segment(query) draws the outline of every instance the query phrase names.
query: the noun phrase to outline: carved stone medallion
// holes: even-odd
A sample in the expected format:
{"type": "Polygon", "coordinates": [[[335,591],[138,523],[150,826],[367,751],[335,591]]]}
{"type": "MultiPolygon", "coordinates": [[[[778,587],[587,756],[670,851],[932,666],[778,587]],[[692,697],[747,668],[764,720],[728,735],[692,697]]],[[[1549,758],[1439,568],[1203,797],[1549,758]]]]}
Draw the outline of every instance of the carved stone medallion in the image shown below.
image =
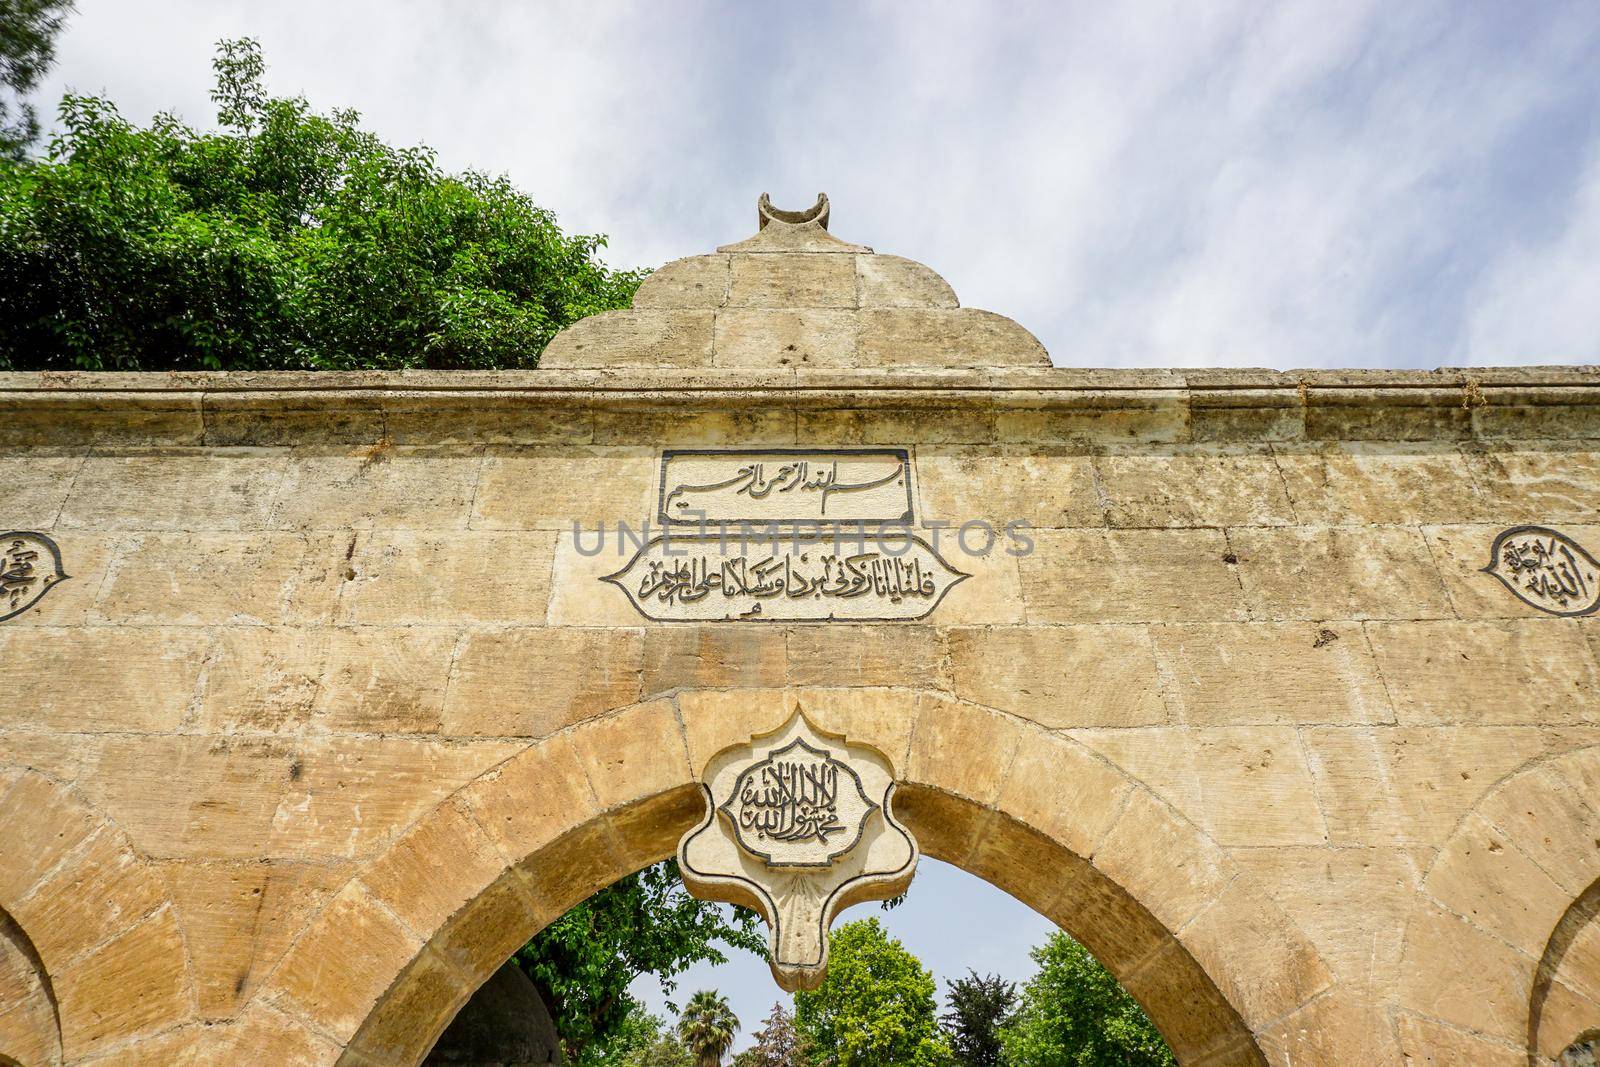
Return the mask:
{"type": "Polygon", "coordinates": [[[724,750],[709,762],[701,779],[708,803],[705,819],[682,838],[677,852],[685,885],[695,897],[739,904],[756,910],[768,924],[772,972],[779,985],[787,991],[816,988],[824,977],[828,952],[828,930],[837,912],[854,903],[898,896],[910,884],[920,852],[914,838],[893,817],[894,770],[888,758],[873,748],[817,731],[797,706],[790,720],[778,730],[724,750]]]}
{"type": "Polygon", "coordinates": [[[1585,616],[1600,608],[1600,563],[1582,546],[1558,531],[1540,526],[1520,526],[1500,532],[1491,546],[1490,563],[1481,570],[1496,577],[1517,597],[1540,611],[1559,616],[1585,616]]]}
{"type": "Polygon", "coordinates": [[[6,621],[19,615],[39,602],[50,589],[69,577],[64,571],[60,551],[54,541],[42,533],[13,531],[0,535],[0,621],[6,621]]]}

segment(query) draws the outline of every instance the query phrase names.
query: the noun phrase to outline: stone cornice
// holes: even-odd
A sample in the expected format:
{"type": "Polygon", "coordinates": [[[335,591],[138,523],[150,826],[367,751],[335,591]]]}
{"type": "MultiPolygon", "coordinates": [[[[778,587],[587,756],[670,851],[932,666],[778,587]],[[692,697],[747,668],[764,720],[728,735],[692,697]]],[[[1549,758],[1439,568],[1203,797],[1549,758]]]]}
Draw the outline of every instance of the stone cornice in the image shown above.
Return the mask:
{"type": "Polygon", "coordinates": [[[875,411],[969,416],[1012,423],[940,436],[951,443],[1026,440],[1192,442],[1330,440],[1578,439],[1600,437],[1600,367],[1452,368],[1432,371],[1207,369],[1139,370],[1061,368],[832,370],[779,368],[355,372],[0,373],[0,441],[21,444],[127,443],[278,444],[321,437],[342,440],[569,442],[620,443],[629,437],[622,415],[653,413],[875,411]],[[614,413],[607,433],[595,434],[575,423],[592,411],[614,413]]]}

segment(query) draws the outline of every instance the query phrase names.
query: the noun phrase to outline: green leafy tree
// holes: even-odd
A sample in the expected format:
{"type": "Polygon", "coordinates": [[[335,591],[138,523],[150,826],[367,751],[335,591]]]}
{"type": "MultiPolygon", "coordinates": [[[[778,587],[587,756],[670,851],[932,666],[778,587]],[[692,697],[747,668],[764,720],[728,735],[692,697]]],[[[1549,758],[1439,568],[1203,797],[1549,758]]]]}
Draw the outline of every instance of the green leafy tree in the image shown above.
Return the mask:
{"type": "Polygon", "coordinates": [[[696,1067],[720,1067],[724,1056],[731,1047],[740,1025],[725,997],[712,991],[699,991],[691,997],[678,1021],[677,1028],[679,1036],[694,1058],[696,1067]]]}
{"type": "Polygon", "coordinates": [[[1012,1022],[1001,1031],[1006,1067],[1174,1067],[1176,1061],[1160,1035],[1138,1004],[1088,951],[1064,933],[1057,932],[1030,954],[1040,970],[1023,988],[1020,1008],[1012,1022]]]}
{"type": "Polygon", "coordinates": [[[0,0],[0,159],[21,160],[39,134],[36,109],[25,99],[54,62],[54,41],[67,15],[73,8],[72,0],[0,0]]]}
{"type": "Polygon", "coordinates": [[[818,990],[796,994],[796,1025],[814,1049],[813,1058],[820,1067],[943,1067],[951,1063],[950,1052],[937,1026],[935,1001],[936,985],[930,972],[897,940],[889,937],[875,917],[844,924],[831,934],[828,974],[818,990]]]}
{"type": "Polygon", "coordinates": [[[752,1047],[738,1054],[734,1060],[734,1067],[811,1067],[811,1060],[806,1042],[795,1026],[794,1017],[781,1003],[775,1003],[761,1030],[755,1034],[752,1047]]]}
{"type": "Polygon", "coordinates": [[[392,148],[361,128],[355,111],[314,112],[305,99],[270,96],[260,49],[253,40],[223,42],[214,65],[219,131],[199,132],[164,114],[142,129],[123,119],[108,100],[69,94],[60,105],[61,133],[51,141],[45,161],[0,164],[0,369],[298,369],[530,367],[557,330],[586,315],[628,305],[641,274],[609,270],[597,257],[604,238],[564,235],[553,217],[502,177],[442,171],[429,148],[392,148]]]}
{"type": "Polygon", "coordinates": [[[995,975],[980,976],[970,969],[967,977],[947,981],[949,1010],[941,1017],[941,1024],[957,1064],[961,1067],[999,1067],[1002,1061],[1000,1032],[1011,1016],[1017,1000],[1015,984],[995,975]]]}
{"type": "Polygon", "coordinates": [[[675,861],[669,860],[624,878],[568,911],[515,954],[514,960],[535,985],[551,1013],[571,1067],[592,1067],[603,1062],[618,1040],[626,1040],[629,1021],[644,1010],[627,990],[634,978],[647,973],[656,977],[670,995],[677,975],[696,962],[726,963],[722,946],[750,951],[765,958],[765,938],[755,914],[693,899],[684,888],[675,861]]]}
{"type": "Polygon", "coordinates": [[[641,1006],[632,1011],[618,1027],[603,1052],[591,1054],[591,1063],[596,1067],[693,1067],[693,1058],[662,1019],[646,1011],[641,1006]]]}

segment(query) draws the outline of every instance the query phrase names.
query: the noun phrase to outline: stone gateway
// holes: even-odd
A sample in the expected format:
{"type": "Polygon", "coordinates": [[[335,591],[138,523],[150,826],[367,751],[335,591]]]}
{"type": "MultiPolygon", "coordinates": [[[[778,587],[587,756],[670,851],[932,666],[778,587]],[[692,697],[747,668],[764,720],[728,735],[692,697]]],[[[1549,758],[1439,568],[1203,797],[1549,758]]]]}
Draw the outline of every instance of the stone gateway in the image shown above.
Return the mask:
{"type": "Polygon", "coordinates": [[[414,1067],[518,945],[599,887],[683,848],[692,884],[755,902],[773,925],[781,981],[815,980],[823,929],[839,905],[898,889],[922,852],[988,879],[1069,930],[1141,1001],[1185,1067],[1553,1064],[1600,1023],[1600,372],[1588,367],[1423,372],[1109,371],[1056,368],[1021,325],[968,307],[928,267],[833,237],[825,198],[803,213],[761,207],[756,235],[654,272],[628,310],[591,316],[557,337],[533,373],[0,375],[0,656],[0,1063],[42,1067],[414,1067]]]}

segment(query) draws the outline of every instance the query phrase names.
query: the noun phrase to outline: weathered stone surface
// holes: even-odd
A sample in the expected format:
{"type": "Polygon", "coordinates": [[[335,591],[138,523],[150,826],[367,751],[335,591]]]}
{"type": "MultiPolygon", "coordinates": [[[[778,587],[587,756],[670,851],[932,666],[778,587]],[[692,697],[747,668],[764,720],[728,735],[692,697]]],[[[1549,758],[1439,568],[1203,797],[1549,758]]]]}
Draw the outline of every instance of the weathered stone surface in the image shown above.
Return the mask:
{"type": "Polygon", "coordinates": [[[386,533],[359,539],[346,561],[340,598],[340,622],[362,625],[378,622],[431,625],[478,622],[535,624],[543,621],[546,614],[555,536],[553,532],[468,532],[456,534],[386,533]]]}
{"type": "Polygon", "coordinates": [[[277,450],[213,451],[202,453],[139,452],[89,456],[77,472],[58,521],[63,528],[139,530],[257,530],[264,525],[287,463],[285,453],[277,450]]]}
{"type": "Polygon", "coordinates": [[[0,513],[6,516],[7,529],[48,531],[55,526],[77,475],[85,463],[86,449],[42,449],[0,458],[0,476],[5,488],[0,490],[0,513]]]}
{"type": "Polygon", "coordinates": [[[1018,560],[1029,621],[1094,623],[1171,622],[1204,619],[1242,620],[1247,612],[1233,565],[1223,558],[1232,554],[1221,530],[1167,531],[1039,531],[1033,535],[1036,551],[1018,560]]]}
{"type": "Polygon", "coordinates": [[[1161,527],[1286,525],[1294,519],[1274,457],[1268,452],[1215,452],[1203,453],[1108,454],[1096,457],[1094,463],[1101,489],[1108,501],[1107,514],[1109,525],[1123,527],[1161,527]]]}
{"type": "Polygon", "coordinates": [[[1401,724],[1571,724],[1600,722],[1600,680],[1579,625],[1571,620],[1547,619],[1536,620],[1369,623],[1367,631],[1401,724]]]}
{"type": "Polygon", "coordinates": [[[683,627],[652,627],[643,632],[643,692],[650,695],[676,689],[738,686],[764,688],[784,685],[787,662],[785,630],[773,627],[750,627],[731,624],[721,626],[683,627]]]}
{"type": "Polygon", "coordinates": [[[554,629],[541,627],[479,633],[470,638],[461,651],[445,705],[442,732],[451,735],[519,736],[535,739],[637,700],[641,694],[642,644],[639,630],[593,629],[554,629]],[[520,698],[507,700],[508,685],[520,698]],[[575,664],[589,665],[590,670],[573,670],[575,664]]]}
{"type": "Polygon", "coordinates": [[[443,713],[445,690],[459,636],[452,630],[423,628],[347,629],[333,630],[318,678],[313,714],[330,730],[360,733],[426,733],[438,731],[443,713]]]}
{"type": "Polygon", "coordinates": [[[860,352],[862,366],[981,367],[1048,365],[1048,356],[1039,341],[1017,323],[993,313],[969,308],[940,309],[885,308],[864,310],[861,317],[860,352]]]}
{"type": "Polygon", "coordinates": [[[643,366],[704,367],[710,365],[713,313],[708,310],[642,310],[604,312],[582,320],[554,338],[539,359],[541,368],[551,369],[643,366]]]}
{"type": "Polygon", "coordinates": [[[1443,618],[1453,614],[1445,590],[1422,536],[1414,529],[1394,527],[1299,527],[1282,529],[1236,529],[1229,533],[1229,542],[1238,562],[1237,571],[1253,610],[1263,618],[1277,620],[1333,620],[1443,618]]]}
{"type": "Polygon", "coordinates": [[[634,447],[583,451],[542,448],[509,452],[495,451],[486,456],[473,510],[473,525],[480,530],[513,530],[548,529],[570,531],[577,525],[592,537],[602,523],[609,532],[621,521],[636,530],[654,516],[658,482],[659,458],[654,451],[634,447]]]}
{"type": "Polygon", "coordinates": [[[1161,625],[1150,629],[1157,657],[1169,684],[1166,692],[1177,720],[1196,726],[1321,722],[1332,724],[1394,722],[1394,712],[1361,626],[1329,627],[1303,623],[1161,625]]]}
{"type": "Polygon", "coordinates": [[[798,626],[791,629],[788,638],[788,677],[791,684],[803,686],[822,685],[904,686],[915,688],[946,688],[943,645],[932,627],[923,625],[877,626],[870,624],[835,624],[823,626],[798,626]]]}
{"type": "Polygon", "coordinates": [[[878,254],[857,256],[855,260],[859,283],[860,303],[862,307],[930,307],[953,308],[959,305],[956,295],[947,282],[928,267],[899,256],[878,254]]]}
{"type": "MultiPolygon", "coordinates": [[[[962,524],[980,522],[1001,533],[1011,523],[1026,523],[1030,528],[1091,527],[1105,525],[1091,458],[1082,454],[1018,454],[984,450],[923,449],[916,456],[917,481],[924,522],[935,520],[951,525],[944,538],[958,538],[962,524]]],[[[974,544],[981,544],[982,529],[974,526],[969,536],[974,544]]]]}
{"type": "Polygon", "coordinates": [[[0,631],[0,667],[11,680],[9,698],[0,705],[0,727],[39,726],[70,732],[170,731],[178,728],[194,702],[209,643],[205,634],[188,629],[150,628],[76,628],[16,627],[0,631]],[[74,680],[70,691],[61,685],[64,677],[74,680]]]}
{"type": "Polygon", "coordinates": [[[1143,726],[1167,721],[1167,711],[1160,694],[1149,635],[1141,628],[1113,626],[962,628],[950,631],[948,639],[955,693],[960,697],[1026,717],[1046,727],[1143,726]]]}
{"type": "Polygon", "coordinates": [[[857,306],[855,258],[851,256],[777,253],[758,255],[737,255],[732,257],[731,281],[727,303],[729,307],[796,308],[836,307],[853,308],[857,306]]]}
{"type": "Polygon", "coordinates": [[[760,309],[728,309],[718,314],[715,326],[713,364],[722,367],[852,367],[857,364],[857,316],[850,311],[806,308],[802,310],[760,309]]]}
{"type": "Polygon", "coordinates": [[[482,457],[475,450],[466,452],[396,447],[384,439],[375,444],[345,451],[296,454],[288,464],[270,512],[270,526],[294,529],[366,529],[402,526],[432,529],[464,529],[468,523],[482,457]],[[394,516],[405,515],[399,523],[394,516]]]}
{"type": "Polygon", "coordinates": [[[67,1059],[75,1058],[101,1045],[162,1029],[187,1019],[191,1004],[190,976],[181,962],[186,956],[182,935],[174,912],[169,906],[77,960],[52,977],[60,1002],[96,1006],[94,1012],[70,1013],[62,1021],[62,1048],[67,1059]]]}
{"type": "Polygon", "coordinates": [[[631,304],[636,309],[718,308],[727,301],[731,268],[728,255],[701,255],[674,260],[653,271],[640,285],[631,304]]]}
{"type": "Polygon", "coordinates": [[[1387,445],[1350,445],[1311,451],[1277,446],[1277,461],[1298,521],[1321,524],[1436,522],[1448,518],[1457,521],[1485,514],[1488,505],[1474,475],[1473,465],[1457,448],[1387,445]]]}

